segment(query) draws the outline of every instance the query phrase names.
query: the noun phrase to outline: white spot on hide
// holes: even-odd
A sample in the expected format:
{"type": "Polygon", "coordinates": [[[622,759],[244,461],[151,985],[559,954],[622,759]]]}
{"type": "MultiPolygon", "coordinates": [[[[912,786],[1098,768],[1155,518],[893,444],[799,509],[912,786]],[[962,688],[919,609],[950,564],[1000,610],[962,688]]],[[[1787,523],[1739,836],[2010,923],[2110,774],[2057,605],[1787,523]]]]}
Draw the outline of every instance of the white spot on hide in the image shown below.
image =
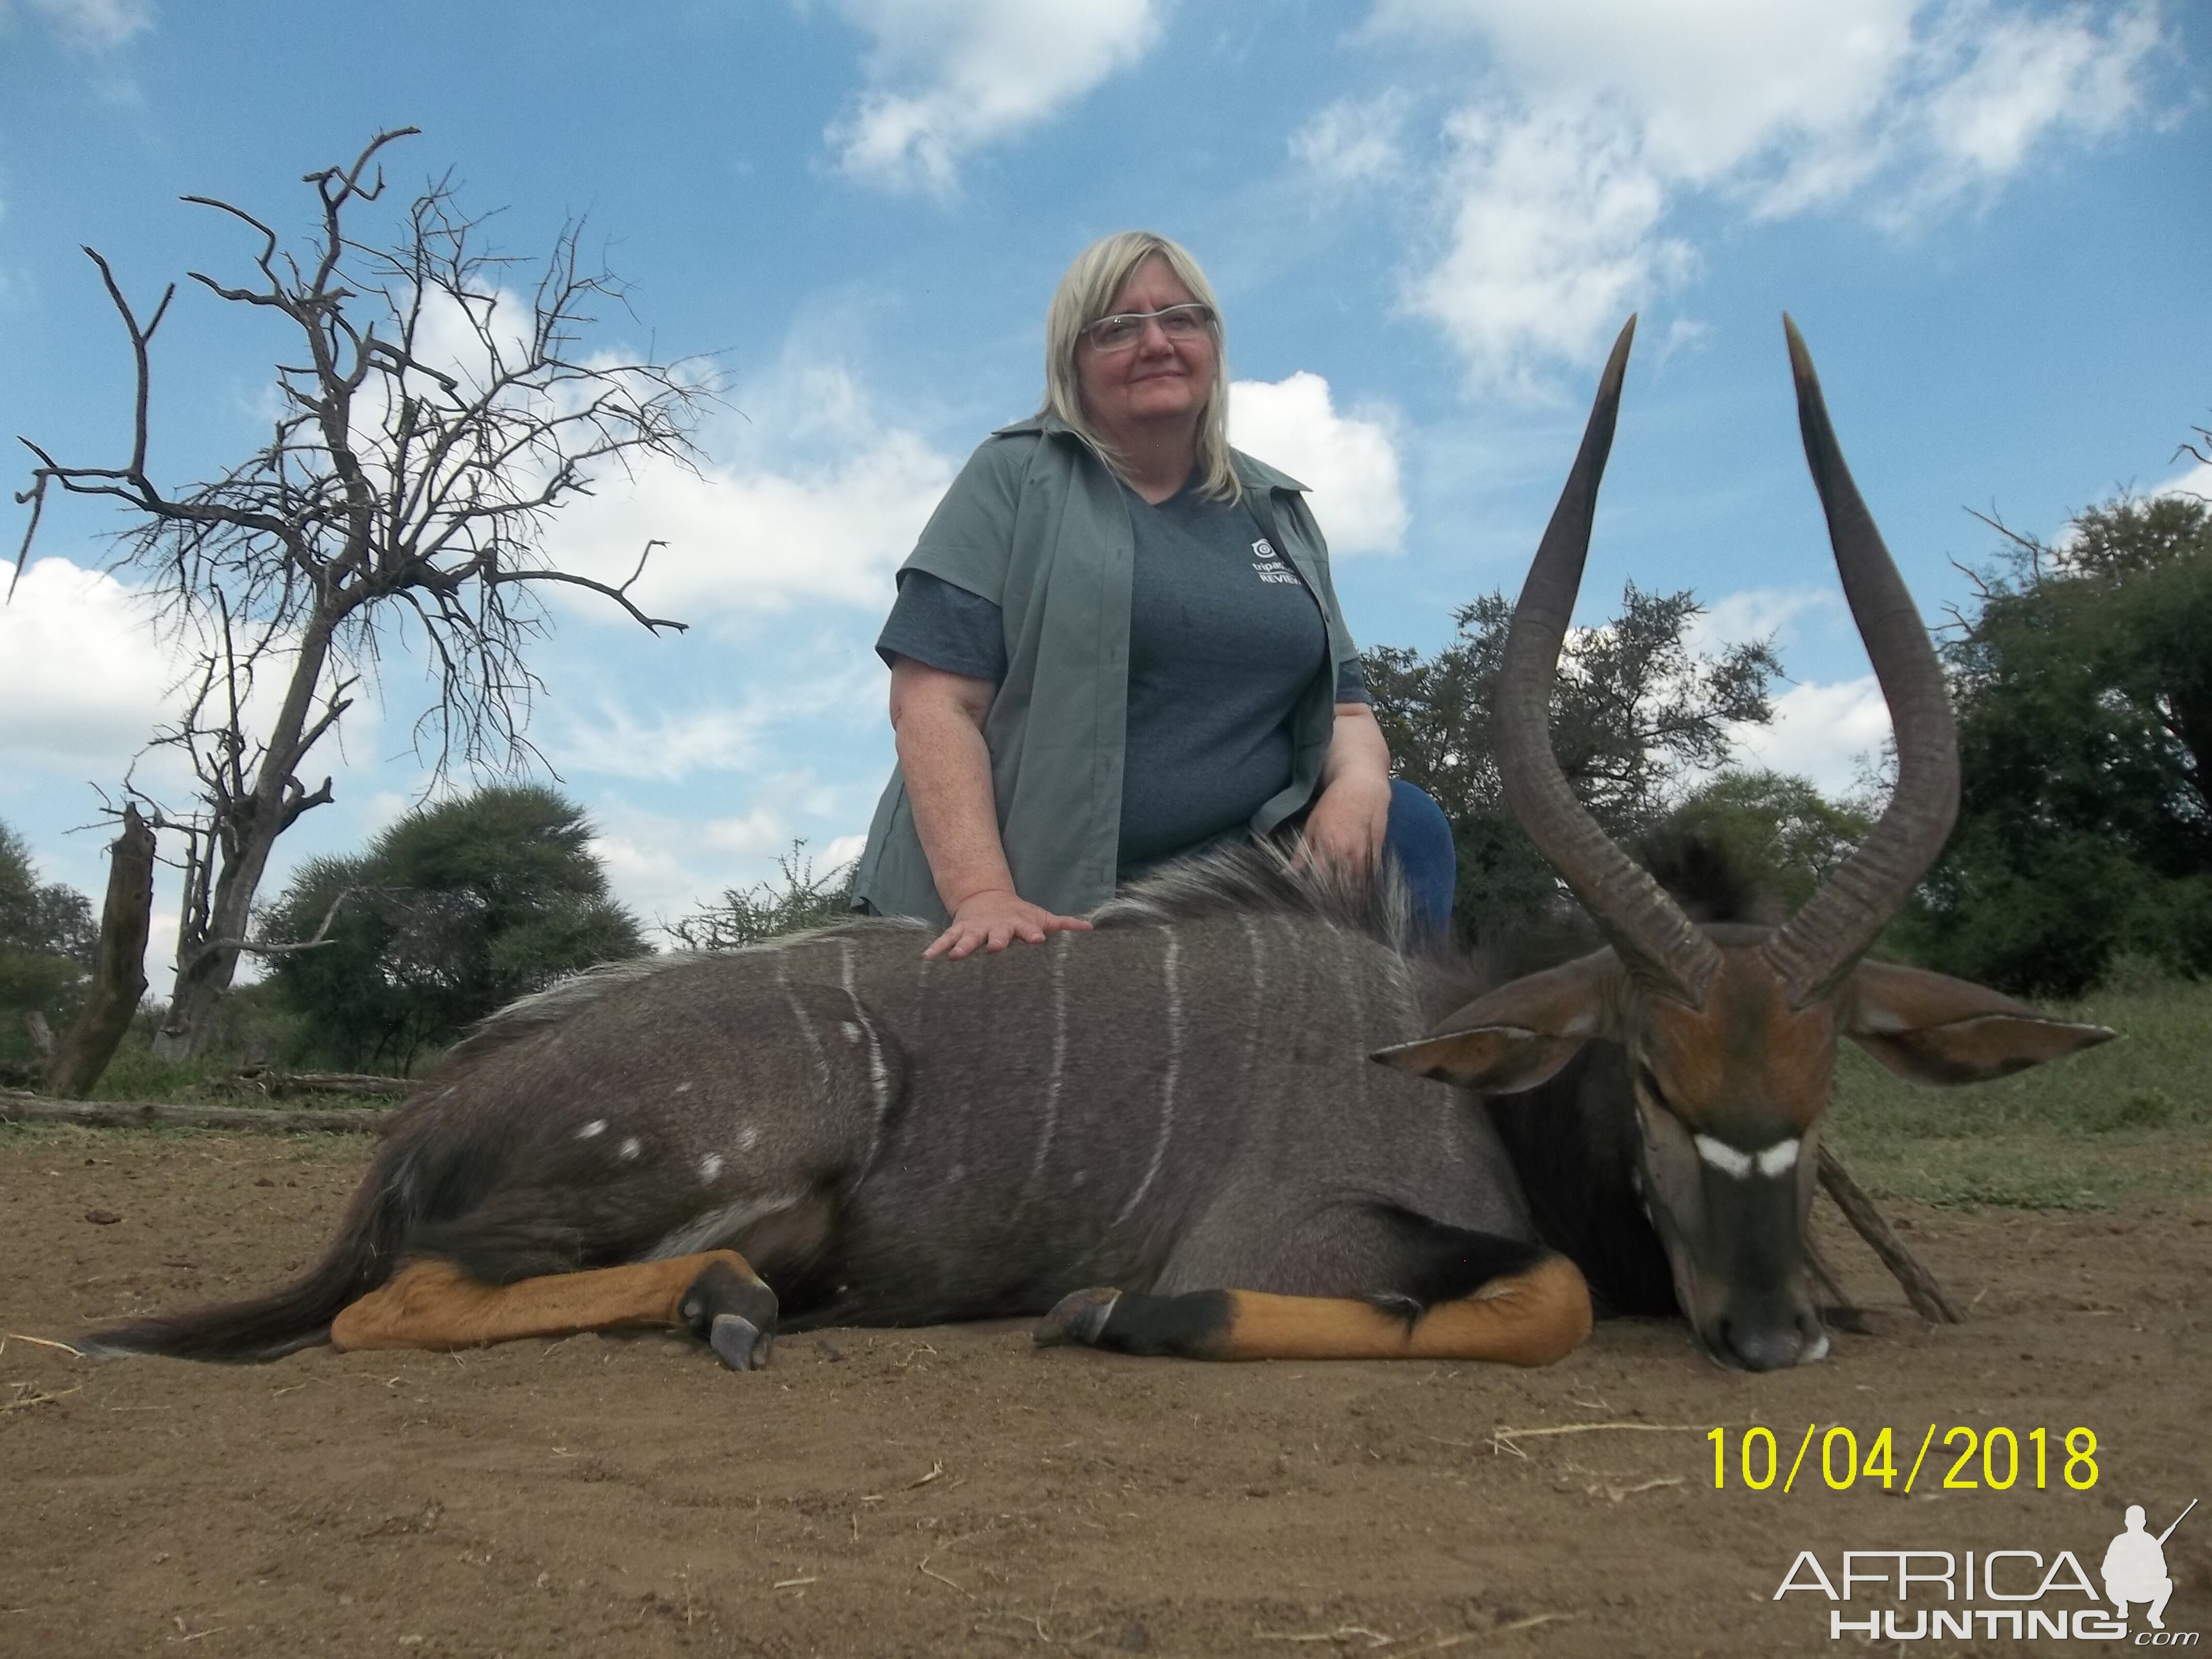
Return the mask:
{"type": "Polygon", "coordinates": [[[694,1084],[688,1080],[676,1085],[673,1090],[673,1093],[679,1095],[690,1091],[694,1088],[694,1084]]]}
{"type": "Polygon", "coordinates": [[[577,1139],[586,1140],[594,1138],[605,1131],[607,1126],[605,1120],[593,1120],[582,1126],[577,1133],[577,1139]]]}
{"type": "Polygon", "coordinates": [[[757,1143],[759,1136],[757,1129],[748,1127],[740,1131],[736,1137],[736,1146],[741,1152],[750,1152],[757,1143]]]}
{"type": "Polygon", "coordinates": [[[702,1159],[698,1167],[701,1180],[705,1182],[712,1182],[718,1177],[724,1165],[724,1159],[718,1154],[709,1153],[702,1159]]]}
{"type": "Polygon", "coordinates": [[[641,1152],[641,1142],[636,1136],[625,1138],[617,1149],[617,1156],[624,1161],[635,1160],[641,1152]]]}
{"type": "Polygon", "coordinates": [[[847,1021],[841,1023],[840,1029],[842,1035],[848,1044],[857,1044],[863,1035],[860,1027],[854,1022],[847,1021]]]}

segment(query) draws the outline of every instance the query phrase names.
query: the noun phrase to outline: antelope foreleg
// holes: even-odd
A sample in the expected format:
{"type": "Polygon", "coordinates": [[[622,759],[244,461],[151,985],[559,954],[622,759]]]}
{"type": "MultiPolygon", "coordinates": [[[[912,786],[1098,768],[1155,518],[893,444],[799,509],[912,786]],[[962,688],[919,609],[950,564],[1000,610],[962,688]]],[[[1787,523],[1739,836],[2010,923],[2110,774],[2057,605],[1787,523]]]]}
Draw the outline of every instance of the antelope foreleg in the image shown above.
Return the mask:
{"type": "Polygon", "coordinates": [[[776,1297],[738,1252],[720,1251],[527,1279],[501,1286],[476,1280],[449,1260],[421,1258],[404,1266],[388,1283],[343,1310],[331,1328],[331,1345],[343,1351],[405,1348],[447,1350],[532,1336],[559,1336],[586,1331],[646,1327],[683,1328],[708,1341],[732,1369],[750,1369],[765,1358],[776,1320],[776,1297]]]}
{"type": "Polygon", "coordinates": [[[1353,1298],[1301,1297],[1244,1291],[1211,1291],[1164,1297],[1101,1290],[1079,1291],[1057,1305],[1036,1329],[1042,1346],[1077,1343],[1121,1352],[1212,1359],[1350,1359],[1418,1358],[1479,1360],[1530,1366],[1553,1364],[1579,1346],[1591,1331],[1592,1314],[1587,1286],[1579,1271],[1565,1256],[1547,1255],[1522,1273],[1494,1279],[1471,1295],[1437,1304],[1410,1319],[1389,1308],[1353,1298]]]}

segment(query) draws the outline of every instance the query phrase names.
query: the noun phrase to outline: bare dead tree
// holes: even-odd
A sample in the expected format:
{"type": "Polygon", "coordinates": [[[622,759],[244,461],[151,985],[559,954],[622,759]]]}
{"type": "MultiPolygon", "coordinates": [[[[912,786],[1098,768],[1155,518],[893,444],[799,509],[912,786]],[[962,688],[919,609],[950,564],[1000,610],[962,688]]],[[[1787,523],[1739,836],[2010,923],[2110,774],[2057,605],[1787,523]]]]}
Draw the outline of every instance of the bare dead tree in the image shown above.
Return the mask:
{"type": "Polygon", "coordinates": [[[27,562],[51,489],[113,501],[135,518],[114,562],[157,593],[164,618],[198,655],[181,718],[151,741],[187,757],[198,785],[191,809],[170,812],[132,787],[156,826],[182,835],[185,887],[171,1010],[156,1046],[175,1057],[194,1051],[242,953],[261,949],[247,936],[253,897],[278,836],[332,793],[301,780],[311,750],[337,726],[398,629],[410,634],[431,664],[436,695],[415,724],[416,746],[440,778],[453,766],[519,768],[536,754],[525,733],[538,681],[526,651],[546,629],[540,585],[559,583],[599,595],[654,632],[684,624],[647,614],[631,596],[652,545],[618,584],[556,567],[544,536],[556,511],[608,473],[651,455],[692,464],[691,422],[711,390],[690,363],[599,362],[580,344],[601,306],[623,301],[621,285],[581,259],[579,223],[563,228],[526,298],[514,292],[516,263],[483,246],[484,219],[459,210],[449,178],[428,185],[387,246],[356,240],[351,227],[386,189],[378,155],[409,128],[379,134],[351,164],[306,175],[319,203],[319,227],[294,248],[252,213],[211,198],[184,198],[233,216],[260,238],[253,278],[240,287],[189,273],[221,301],[270,314],[291,343],[275,370],[278,411],[270,441],[220,477],[170,493],[149,473],[151,343],[176,294],[173,283],[142,320],[104,258],[88,246],[129,337],[137,366],[131,452],[119,467],[67,466],[37,445],[17,575],[27,562]]]}

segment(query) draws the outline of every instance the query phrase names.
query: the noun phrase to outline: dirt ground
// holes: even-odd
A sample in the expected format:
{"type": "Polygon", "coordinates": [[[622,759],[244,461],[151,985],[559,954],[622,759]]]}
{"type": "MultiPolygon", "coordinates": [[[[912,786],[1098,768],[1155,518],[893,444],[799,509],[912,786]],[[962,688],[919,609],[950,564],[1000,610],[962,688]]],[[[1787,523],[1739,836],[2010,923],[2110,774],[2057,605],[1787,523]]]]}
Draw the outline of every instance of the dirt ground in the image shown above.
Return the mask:
{"type": "MultiPolygon", "coordinates": [[[[1972,1313],[1965,1327],[1929,1329],[1825,1210],[1829,1253],[1872,1310],[1873,1334],[1840,1337],[1828,1362],[1767,1377],[1725,1375],[1696,1356],[1679,1324],[1610,1322],[1568,1362],[1539,1373],[1426,1363],[1208,1366],[1035,1348],[1018,1325],[794,1335],[763,1371],[738,1376],[672,1336],[527,1342],[454,1356],[307,1353],[262,1368],[83,1362],[25,1339],[65,1336],[88,1320],[260,1290],[315,1254],[367,1155],[359,1141],[173,1133],[0,1130],[0,1655],[1012,1655],[1020,1654],[1760,1654],[1832,1650],[1825,1598],[1774,1591],[1805,1548],[1836,1574],[1843,1550],[2073,1549],[2094,1575],[2125,1504],[2145,1504],[2156,1531],[2192,1496],[2210,1497],[2204,1413],[2212,1204],[2193,1200],[2124,1214],[1896,1210],[1917,1249],[1972,1313]],[[1911,1498],[1818,1479],[1820,1440],[1790,1484],[1748,1491],[1737,1466],[1741,1431],[1771,1425],[1786,1466],[1808,1425],[1896,1429],[1898,1488],[1929,1423],[1937,1438],[1911,1498]],[[1943,1490],[1948,1431],[2050,1428],[2047,1488],[1943,1490]],[[2097,1434],[2098,1484],[2069,1491],[2055,1443],[2077,1425],[2097,1434]],[[1726,1486],[1714,1489],[1713,1426],[1728,1429],[1726,1486]]],[[[2212,1627],[2212,1515],[2201,1507],[2167,1543],[2173,1631],[2212,1627]]],[[[1903,1644],[1923,1652],[2013,1650],[2003,1637],[1903,1644]]]]}

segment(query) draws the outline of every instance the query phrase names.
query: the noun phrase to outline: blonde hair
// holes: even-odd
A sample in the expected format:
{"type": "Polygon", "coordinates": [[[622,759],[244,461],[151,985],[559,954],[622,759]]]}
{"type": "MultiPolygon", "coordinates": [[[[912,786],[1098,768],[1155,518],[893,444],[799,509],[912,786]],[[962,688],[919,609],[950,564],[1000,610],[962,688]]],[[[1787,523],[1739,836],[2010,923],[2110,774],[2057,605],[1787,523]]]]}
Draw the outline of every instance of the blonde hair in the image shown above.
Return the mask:
{"type": "Polygon", "coordinates": [[[1054,416],[1089,441],[1119,472],[1121,459],[1089,420],[1081,401],[1075,354],[1085,328],[1110,313],[1119,291],[1145,259],[1158,256],[1185,289],[1212,312],[1217,374],[1198,422],[1194,478],[1202,496],[1229,501],[1239,500],[1243,490],[1233,467],[1226,432],[1229,380],[1219,307],[1206,276],[1191,253],[1172,240],[1152,232],[1127,231],[1104,237],[1084,250],[1071,264],[1049,302],[1046,325],[1045,393],[1040,413],[1054,416]]]}

